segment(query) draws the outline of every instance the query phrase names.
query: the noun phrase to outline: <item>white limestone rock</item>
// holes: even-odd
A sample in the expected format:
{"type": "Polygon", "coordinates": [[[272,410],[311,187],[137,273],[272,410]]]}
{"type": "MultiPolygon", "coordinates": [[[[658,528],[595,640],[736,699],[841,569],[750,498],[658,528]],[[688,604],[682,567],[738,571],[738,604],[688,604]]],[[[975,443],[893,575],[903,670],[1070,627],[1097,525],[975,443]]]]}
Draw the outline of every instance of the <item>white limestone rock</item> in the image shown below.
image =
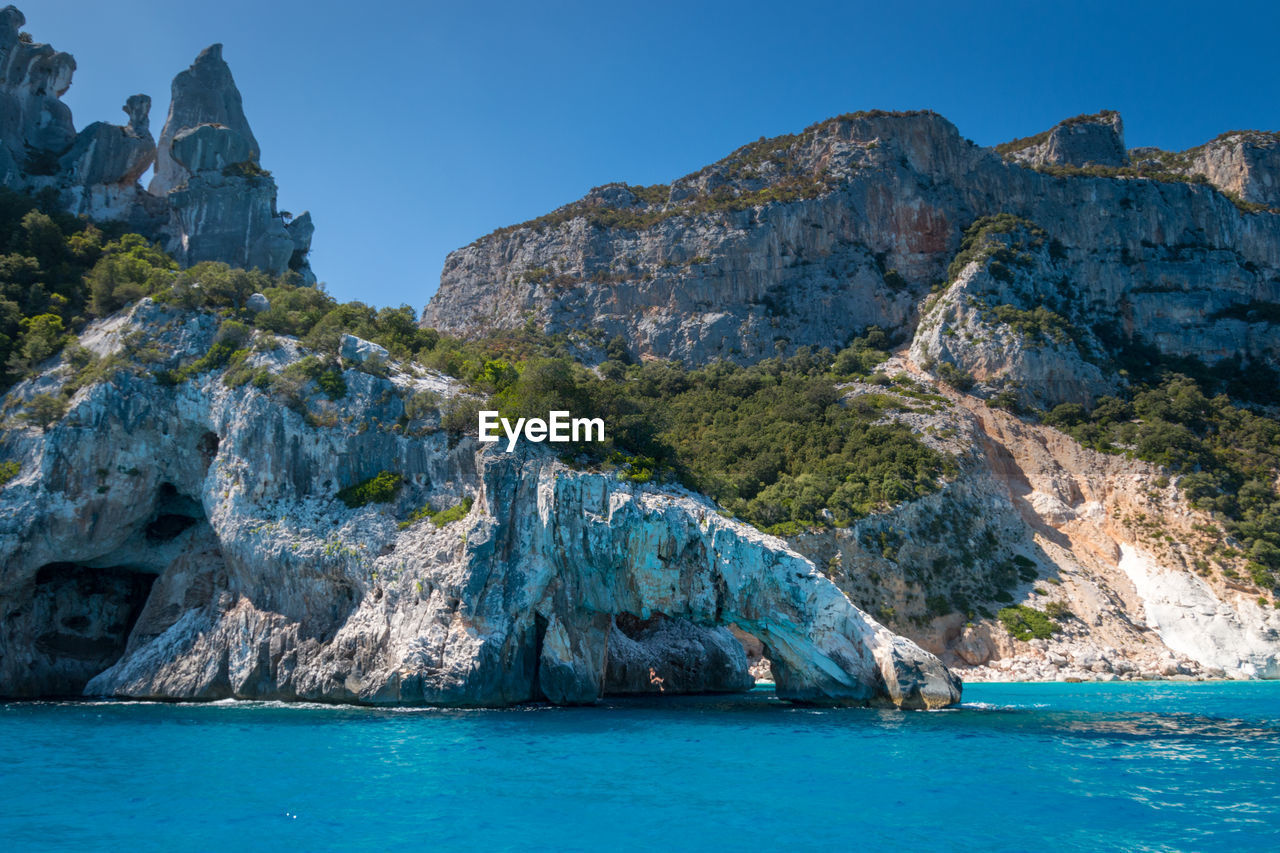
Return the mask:
{"type": "MultiPolygon", "coordinates": [[[[959,682],[933,657],[861,613],[837,587],[782,541],[720,516],[708,501],[678,489],[628,486],[605,471],[572,471],[538,445],[507,453],[464,439],[452,447],[443,431],[410,436],[398,427],[405,403],[397,389],[418,386],[393,366],[388,379],[347,370],[348,395],[334,403],[313,390],[306,406],[336,408],[327,427],[250,385],[228,389],[213,372],[168,389],[141,372],[79,390],[65,418],[45,431],[30,427],[3,433],[4,457],[20,461],[21,474],[0,491],[0,681],[6,695],[42,695],[74,685],[92,695],[176,699],[249,698],[399,704],[494,706],[540,700],[569,704],[594,701],[610,685],[608,639],[619,616],[648,620],[660,615],[690,626],[679,643],[669,634],[649,650],[669,666],[704,667],[684,688],[734,687],[743,667],[716,626],[738,625],[766,646],[781,696],[807,702],[937,707],[959,699],[959,682]],[[401,473],[404,483],[393,502],[351,509],[335,498],[338,490],[384,470],[401,473]],[[426,519],[400,527],[415,507],[456,505],[465,495],[475,499],[469,515],[440,529],[426,519]],[[77,650],[78,669],[63,666],[67,650],[77,650]],[[83,623],[58,620],[80,610],[90,617],[83,623]]],[[[166,357],[157,368],[192,350],[193,331],[209,346],[216,326],[148,301],[85,335],[101,349],[140,331],[166,357]]],[[[251,365],[277,371],[304,354],[287,340],[273,351],[252,356],[251,365]]],[[[58,366],[15,391],[58,382],[65,373],[58,366]]],[[[455,394],[444,380],[427,384],[455,394]]]]}

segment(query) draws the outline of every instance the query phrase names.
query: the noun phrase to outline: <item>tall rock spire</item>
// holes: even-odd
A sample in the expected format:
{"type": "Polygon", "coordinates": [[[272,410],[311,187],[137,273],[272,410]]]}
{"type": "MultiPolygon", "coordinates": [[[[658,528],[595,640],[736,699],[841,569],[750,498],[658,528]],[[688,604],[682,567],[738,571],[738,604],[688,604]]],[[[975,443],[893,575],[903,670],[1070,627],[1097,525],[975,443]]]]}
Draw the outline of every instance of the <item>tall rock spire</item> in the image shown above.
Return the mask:
{"type": "Polygon", "coordinates": [[[165,248],[184,265],[217,260],[245,268],[259,268],[275,275],[293,268],[308,281],[314,280],[306,260],[312,229],[309,216],[300,216],[292,226],[276,208],[277,188],[272,176],[259,165],[260,148],[244,113],[241,95],[222,55],[222,45],[214,44],[202,51],[191,66],[174,78],[169,112],[157,148],[155,173],[149,189],[152,194],[166,199],[169,211],[165,248]]]}
{"type": "Polygon", "coordinates": [[[159,140],[155,173],[148,190],[160,196],[181,185],[190,175],[190,171],[172,157],[171,147],[175,138],[184,132],[205,124],[219,125],[239,135],[247,152],[246,161],[256,165],[259,161],[260,149],[244,114],[242,98],[229,68],[222,57],[222,44],[213,44],[201,52],[190,67],[176,76],[172,82],[169,112],[159,140]]]}

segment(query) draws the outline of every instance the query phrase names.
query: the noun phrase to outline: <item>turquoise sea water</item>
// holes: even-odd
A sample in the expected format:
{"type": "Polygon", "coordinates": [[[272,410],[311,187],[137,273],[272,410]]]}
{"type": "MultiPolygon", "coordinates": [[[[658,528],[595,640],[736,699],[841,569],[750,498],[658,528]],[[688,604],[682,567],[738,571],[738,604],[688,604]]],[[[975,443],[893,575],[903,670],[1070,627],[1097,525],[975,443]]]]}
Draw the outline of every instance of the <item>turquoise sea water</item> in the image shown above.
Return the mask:
{"type": "Polygon", "coordinates": [[[586,709],[529,708],[504,711],[379,710],[249,703],[204,705],[45,703],[0,705],[0,848],[7,850],[591,850],[1205,850],[1280,851],[1280,683],[1150,684],[968,685],[962,708],[923,713],[790,707],[760,690],[745,697],[615,701],[586,709]]]}

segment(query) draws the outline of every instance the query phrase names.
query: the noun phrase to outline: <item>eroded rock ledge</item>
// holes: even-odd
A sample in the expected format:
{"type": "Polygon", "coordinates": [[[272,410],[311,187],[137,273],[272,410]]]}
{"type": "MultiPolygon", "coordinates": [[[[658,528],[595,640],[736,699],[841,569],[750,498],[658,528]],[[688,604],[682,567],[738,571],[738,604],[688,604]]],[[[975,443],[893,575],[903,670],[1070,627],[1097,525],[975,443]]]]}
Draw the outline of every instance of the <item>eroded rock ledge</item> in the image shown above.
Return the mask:
{"type": "MultiPolygon", "coordinates": [[[[546,453],[482,451],[468,438],[451,448],[437,416],[405,422],[404,394],[429,391],[446,399],[458,390],[440,376],[394,371],[385,379],[348,369],[348,394],[333,412],[332,426],[309,426],[299,412],[251,386],[228,389],[214,373],[169,389],[130,371],[76,392],[65,419],[47,429],[8,430],[4,458],[20,460],[21,474],[0,492],[0,692],[9,697],[74,692],[132,698],[208,700],[226,697],[367,703],[496,706],[542,700],[563,704],[590,703],[605,692],[642,692],[649,665],[678,689],[741,689],[749,685],[744,654],[732,651],[727,625],[759,637],[770,654],[779,695],[804,702],[937,707],[959,700],[960,683],[936,658],[876,623],[785,542],[720,516],[709,502],[686,492],[621,484],[606,473],[571,470],[546,453]],[[404,476],[396,502],[351,510],[334,498],[338,489],[386,469],[404,476]],[[438,528],[427,519],[400,526],[416,507],[456,505],[466,495],[475,500],[466,517],[438,528]],[[661,617],[678,625],[645,633],[634,623],[661,617]],[[631,631],[627,644],[609,644],[622,627],[631,631]]],[[[108,319],[81,338],[105,355],[138,330],[171,360],[207,349],[216,321],[141,301],[126,318],[108,319]]],[[[302,355],[295,344],[285,338],[275,349],[253,355],[254,365],[279,370],[302,355]]],[[[56,387],[66,368],[56,366],[13,390],[13,399],[56,387]]]]}

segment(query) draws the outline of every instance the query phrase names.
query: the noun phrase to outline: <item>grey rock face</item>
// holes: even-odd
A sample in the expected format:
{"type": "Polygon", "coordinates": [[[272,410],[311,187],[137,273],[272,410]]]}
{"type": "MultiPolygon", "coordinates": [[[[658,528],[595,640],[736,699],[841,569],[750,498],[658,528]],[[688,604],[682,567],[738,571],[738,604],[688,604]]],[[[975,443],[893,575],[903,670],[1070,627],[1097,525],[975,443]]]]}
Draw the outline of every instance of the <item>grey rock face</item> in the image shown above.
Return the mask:
{"type": "Polygon", "coordinates": [[[233,162],[251,161],[256,164],[259,157],[259,147],[245,116],[241,96],[228,66],[222,58],[222,44],[213,44],[200,53],[190,68],[178,74],[172,82],[170,109],[160,138],[155,174],[149,187],[151,193],[161,195],[183,184],[190,176],[192,170],[175,158],[172,146],[179,134],[203,125],[218,125],[233,132],[239,136],[247,150],[244,157],[233,162]]]}
{"type": "Polygon", "coordinates": [[[950,123],[935,114],[865,114],[827,121],[793,137],[755,143],[660,192],[614,186],[529,224],[501,230],[451,254],[422,322],[450,333],[475,336],[493,328],[521,328],[531,315],[550,332],[598,328],[607,338],[622,333],[639,357],[675,358],[694,365],[722,358],[750,361],[802,345],[837,349],[872,324],[908,339],[914,335],[920,305],[933,287],[944,285],[965,229],[980,217],[1010,212],[1042,227],[1056,256],[1029,293],[1060,298],[1087,311],[1091,321],[1140,336],[1165,352],[1214,362],[1237,356],[1277,364],[1274,327],[1232,319],[1232,306],[1280,301],[1280,215],[1242,212],[1212,186],[1145,179],[1050,175],[1018,165],[964,140],[950,123]]]}
{"type": "Polygon", "coordinates": [[[310,213],[305,211],[285,225],[286,230],[294,244],[294,250],[289,263],[289,268],[301,274],[304,285],[314,285],[316,280],[307,259],[315,229],[310,213]]]}
{"type": "Polygon", "coordinates": [[[1046,166],[1065,165],[1082,167],[1091,165],[1117,167],[1129,165],[1129,156],[1124,144],[1123,125],[1120,115],[1113,111],[1104,111],[1094,115],[1079,116],[1059,123],[1043,135],[1020,141],[1026,144],[1007,153],[1011,159],[1033,166],[1046,166]]]}
{"type": "Polygon", "coordinates": [[[168,196],[170,212],[165,249],[185,267],[202,261],[219,261],[247,269],[256,268],[276,275],[287,270],[296,247],[275,210],[276,187],[270,177],[229,175],[216,170],[195,173],[181,188],[171,191],[168,196]]]}
{"type": "Polygon", "coordinates": [[[389,356],[388,350],[382,346],[349,334],[343,334],[340,340],[340,349],[342,357],[350,361],[358,363],[366,363],[372,361],[386,362],[389,356]]]}
{"type": "Polygon", "coordinates": [[[171,156],[173,161],[187,170],[188,175],[206,171],[220,171],[230,167],[243,165],[251,162],[251,153],[248,140],[235,130],[215,124],[203,124],[196,127],[181,130],[175,135],[171,144],[171,156]]]}
{"type": "Polygon", "coordinates": [[[144,95],[133,95],[122,109],[131,119],[127,126],[118,126],[100,122],[93,123],[79,133],[71,149],[61,160],[62,170],[73,183],[86,185],[105,184],[135,184],[151,163],[155,153],[155,144],[149,130],[148,116],[151,98],[144,95]]]}
{"type": "Polygon", "coordinates": [[[150,99],[139,94],[130,98],[124,108],[130,119],[125,127],[101,122],[93,123],[77,135],[69,108],[60,100],[76,67],[74,58],[47,45],[22,42],[18,36],[25,19],[17,9],[9,5],[0,11],[0,144],[0,184],[19,189],[55,188],[69,211],[98,219],[121,219],[140,230],[156,227],[157,209],[136,184],[139,177],[150,166],[156,149],[146,122],[150,99]]]}
{"type": "Polygon", "coordinates": [[[1280,207],[1280,134],[1255,131],[1243,131],[1225,134],[1197,149],[1188,170],[1191,174],[1202,174],[1213,184],[1226,191],[1234,193],[1247,202],[1280,207]]]}
{"type": "Polygon", "coordinates": [[[202,52],[190,68],[174,78],[170,111],[160,138],[151,193],[166,195],[170,208],[166,249],[184,265],[213,260],[278,274],[294,268],[308,278],[311,274],[298,240],[287,228],[276,208],[276,186],[272,177],[259,166],[259,148],[243,112],[241,96],[221,55],[221,45],[214,45],[202,52]]]}
{"type": "Polygon", "coordinates": [[[0,9],[0,138],[12,159],[23,171],[46,175],[56,172],[57,158],[69,148],[76,136],[70,110],[60,99],[69,86],[76,66],[72,55],[54,50],[50,45],[22,42],[19,36],[26,17],[12,5],[0,9]]]}
{"type": "Polygon", "coordinates": [[[123,127],[97,121],[80,132],[71,148],[60,160],[60,179],[65,186],[64,196],[72,200],[69,206],[74,212],[98,219],[136,219],[135,207],[149,206],[138,184],[138,180],[154,160],[156,147],[149,129],[150,98],[144,94],[130,97],[122,109],[129,117],[129,123],[123,127]]]}
{"type": "MultiPolygon", "coordinates": [[[[229,697],[492,706],[542,699],[563,704],[590,702],[615,687],[632,687],[641,661],[678,689],[745,688],[745,659],[720,626],[737,625],[761,639],[773,662],[780,695],[809,702],[937,707],[959,699],[959,682],[934,658],[875,623],[806,560],[777,539],[720,516],[708,502],[680,490],[627,486],[605,472],[571,471],[539,447],[505,453],[430,431],[411,437],[398,427],[407,392],[428,390],[446,400],[458,390],[441,377],[404,374],[394,368],[387,379],[347,370],[348,395],[336,404],[314,396],[305,405],[335,407],[328,428],[250,386],[229,390],[214,373],[169,390],[147,376],[127,374],[77,391],[66,418],[48,430],[7,430],[1,450],[22,469],[0,493],[0,683],[7,696],[82,689],[91,695],[197,699],[229,697]],[[381,470],[399,472],[405,481],[394,502],[349,510],[334,493],[381,470]],[[402,529],[398,522],[416,507],[455,505],[466,495],[475,499],[467,517],[439,528],[425,518],[402,529]],[[88,621],[62,624],[70,610],[85,611],[88,621]]],[[[81,338],[84,346],[106,356],[136,331],[171,360],[206,350],[215,333],[216,317],[184,315],[143,300],[127,316],[98,323],[81,338]]],[[[253,354],[251,363],[277,373],[303,354],[287,339],[277,350],[253,354]]],[[[63,367],[14,390],[16,399],[56,385],[63,367]]]]}
{"type": "Polygon", "coordinates": [[[1006,254],[1019,260],[1011,265],[985,257],[970,263],[950,286],[923,310],[909,353],[916,363],[932,367],[946,362],[995,391],[1011,390],[1023,406],[1050,408],[1065,401],[1088,405],[1097,396],[1115,392],[1117,378],[1100,367],[1107,349],[1091,330],[1089,310],[1060,287],[1064,274],[1057,269],[1045,234],[1019,227],[1012,233],[991,236],[991,246],[1008,246],[1006,254]]]}

